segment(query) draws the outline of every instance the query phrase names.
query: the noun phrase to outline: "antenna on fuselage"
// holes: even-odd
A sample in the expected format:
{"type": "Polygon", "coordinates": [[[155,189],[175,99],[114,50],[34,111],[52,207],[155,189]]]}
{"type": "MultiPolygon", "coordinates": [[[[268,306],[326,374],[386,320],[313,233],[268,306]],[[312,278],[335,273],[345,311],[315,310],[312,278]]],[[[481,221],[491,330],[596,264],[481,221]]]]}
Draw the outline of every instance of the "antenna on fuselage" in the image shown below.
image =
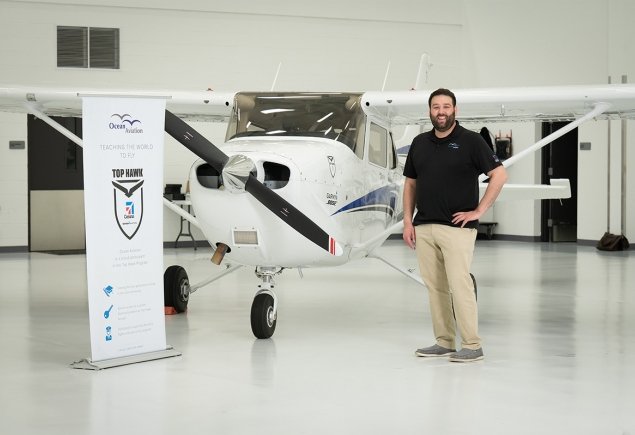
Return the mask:
{"type": "MultiPolygon", "coordinates": [[[[428,78],[429,72],[432,66],[430,62],[430,57],[427,53],[423,53],[420,58],[420,61],[414,87],[410,90],[420,90],[422,85],[428,82],[428,78]]],[[[410,145],[412,140],[420,131],[420,125],[407,125],[401,137],[395,140],[396,145],[398,150],[400,150],[410,145]]],[[[402,155],[405,151],[403,149],[402,151],[397,151],[402,155]]],[[[422,111],[426,108],[422,107],[422,111]]]]}
{"type": "Polygon", "coordinates": [[[422,76],[422,72],[424,72],[425,78],[425,83],[428,83],[428,78],[429,72],[432,66],[429,55],[426,52],[421,55],[419,67],[417,75],[415,82],[414,90],[419,90],[422,84],[421,81],[422,76]]]}
{"type": "Polygon", "coordinates": [[[282,62],[279,62],[275,76],[271,87],[270,91],[274,91],[275,86],[277,82],[278,77],[281,67],[282,62]]]}
{"type": "Polygon", "coordinates": [[[388,61],[388,62],[384,79],[383,84],[381,90],[384,91],[386,86],[387,80],[389,74],[391,63],[391,61],[388,61]]]}

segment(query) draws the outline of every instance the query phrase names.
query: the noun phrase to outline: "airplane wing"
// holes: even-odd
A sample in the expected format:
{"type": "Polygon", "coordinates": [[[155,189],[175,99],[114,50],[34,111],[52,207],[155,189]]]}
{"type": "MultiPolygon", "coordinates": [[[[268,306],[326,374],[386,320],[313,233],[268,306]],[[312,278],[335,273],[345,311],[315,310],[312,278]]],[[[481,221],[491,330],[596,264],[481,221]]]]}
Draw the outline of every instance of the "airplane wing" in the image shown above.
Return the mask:
{"type": "Polygon", "coordinates": [[[0,111],[19,113],[35,113],[40,112],[49,116],[67,116],[82,117],[82,96],[92,96],[107,95],[111,97],[145,97],[166,98],[166,105],[169,110],[181,118],[192,121],[226,121],[231,113],[235,92],[197,91],[162,90],[147,90],[131,89],[127,90],[105,89],[79,89],[44,87],[16,86],[0,86],[0,111]]]}
{"type": "MultiPolygon", "coordinates": [[[[467,121],[522,121],[572,120],[591,112],[598,104],[603,103],[609,105],[601,116],[619,118],[635,118],[635,85],[625,84],[609,84],[605,85],[498,88],[464,89],[453,90],[457,98],[457,119],[467,121]]],[[[429,121],[427,108],[429,96],[432,90],[420,91],[397,91],[365,92],[362,97],[362,106],[367,114],[389,120],[394,125],[421,124],[429,121]]]]}
{"type": "MultiPolygon", "coordinates": [[[[457,119],[465,121],[495,122],[536,121],[571,121],[563,127],[504,161],[504,166],[508,167],[591,119],[635,119],[635,85],[623,84],[608,84],[602,85],[464,89],[454,90],[457,100],[457,119]]],[[[432,90],[411,91],[385,91],[364,93],[362,97],[362,106],[367,115],[389,120],[392,125],[409,125],[429,122],[428,111],[428,99],[432,90]]],[[[506,184],[498,198],[500,200],[523,199],[548,199],[571,198],[569,180],[552,180],[551,185],[532,185],[506,184]]],[[[481,182],[480,189],[482,194],[486,186],[481,182]]],[[[481,175],[480,182],[486,177],[481,175]]]]}
{"type": "MultiPolygon", "coordinates": [[[[570,124],[504,161],[507,167],[590,119],[599,118],[635,118],[635,85],[621,84],[605,85],[461,89],[454,90],[457,97],[458,119],[466,121],[521,121],[571,120],[570,124]]],[[[33,113],[54,116],[81,116],[82,96],[95,95],[160,97],[167,98],[167,109],[179,117],[187,120],[208,121],[226,121],[230,116],[236,92],[159,90],[154,91],[95,89],[78,89],[18,86],[0,86],[0,111],[33,113]]],[[[384,119],[394,125],[410,125],[428,122],[427,105],[431,90],[414,90],[410,91],[387,91],[367,92],[362,95],[362,107],[369,116],[384,119]]],[[[499,199],[513,198],[532,199],[550,197],[563,198],[570,197],[570,188],[559,181],[550,185],[507,185],[499,199]]]]}
{"type": "MultiPolygon", "coordinates": [[[[599,103],[607,103],[608,107],[601,116],[607,117],[635,119],[635,85],[623,84],[601,85],[460,89],[454,91],[457,97],[458,119],[466,121],[504,121],[508,122],[524,120],[542,121],[549,120],[571,120],[588,113],[599,103]]],[[[65,88],[0,85],[0,111],[13,112],[29,112],[28,106],[34,108],[50,116],[81,116],[81,97],[91,95],[160,97],[167,98],[167,109],[185,120],[223,121],[229,118],[236,92],[164,90],[71,89],[65,88]]],[[[365,92],[362,96],[362,105],[366,114],[388,120],[393,125],[421,124],[428,122],[427,103],[431,90],[414,90],[410,91],[377,91],[365,92]]]]}

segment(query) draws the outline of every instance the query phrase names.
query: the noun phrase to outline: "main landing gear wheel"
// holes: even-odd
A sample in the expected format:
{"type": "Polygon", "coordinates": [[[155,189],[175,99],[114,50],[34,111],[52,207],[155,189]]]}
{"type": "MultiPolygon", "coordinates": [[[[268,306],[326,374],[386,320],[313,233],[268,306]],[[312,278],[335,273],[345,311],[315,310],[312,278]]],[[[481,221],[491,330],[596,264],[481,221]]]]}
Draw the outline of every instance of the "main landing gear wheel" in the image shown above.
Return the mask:
{"type": "Polygon", "coordinates": [[[164,305],[167,307],[173,307],[177,313],[186,312],[189,300],[190,287],[187,273],[183,267],[175,265],[172,265],[165,270],[164,277],[164,305]]]}
{"type": "Polygon", "coordinates": [[[274,299],[270,294],[262,293],[255,296],[251,310],[251,326],[253,334],[260,339],[266,339],[272,336],[276,328],[277,318],[274,308],[274,299]]]}

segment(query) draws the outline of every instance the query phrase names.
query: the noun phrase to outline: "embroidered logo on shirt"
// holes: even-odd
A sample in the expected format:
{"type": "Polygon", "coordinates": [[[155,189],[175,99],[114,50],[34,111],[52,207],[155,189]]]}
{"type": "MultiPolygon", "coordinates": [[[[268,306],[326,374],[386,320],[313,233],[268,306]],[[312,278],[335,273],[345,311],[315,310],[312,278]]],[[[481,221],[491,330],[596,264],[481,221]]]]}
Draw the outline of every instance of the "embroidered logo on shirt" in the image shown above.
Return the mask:
{"type": "Polygon", "coordinates": [[[457,143],[451,142],[448,145],[448,147],[451,149],[459,149],[459,145],[457,143]]]}

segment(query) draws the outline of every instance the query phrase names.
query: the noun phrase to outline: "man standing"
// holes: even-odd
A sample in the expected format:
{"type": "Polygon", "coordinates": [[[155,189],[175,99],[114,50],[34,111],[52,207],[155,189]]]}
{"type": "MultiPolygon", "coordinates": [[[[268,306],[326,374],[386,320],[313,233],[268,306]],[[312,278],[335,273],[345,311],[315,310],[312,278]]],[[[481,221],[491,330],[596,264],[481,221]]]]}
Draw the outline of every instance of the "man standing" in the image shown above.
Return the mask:
{"type": "Polygon", "coordinates": [[[506,171],[499,160],[479,134],[465,129],[456,120],[456,97],[450,90],[441,88],[431,94],[428,101],[430,118],[433,125],[433,129],[414,138],[404,169],[405,180],[404,193],[404,240],[409,247],[416,250],[421,275],[428,288],[431,314],[436,343],[429,347],[416,350],[416,355],[423,357],[449,356],[451,362],[470,362],[484,359],[478,329],[478,311],[473,283],[470,272],[479,219],[494,202],[507,179],[506,171]],[[489,181],[485,194],[479,203],[478,177],[482,173],[487,174],[489,181]],[[455,346],[457,326],[461,337],[462,347],[457,353],[455,346]],[[413,218],[416,203],[417,213],[413,218]]]}

